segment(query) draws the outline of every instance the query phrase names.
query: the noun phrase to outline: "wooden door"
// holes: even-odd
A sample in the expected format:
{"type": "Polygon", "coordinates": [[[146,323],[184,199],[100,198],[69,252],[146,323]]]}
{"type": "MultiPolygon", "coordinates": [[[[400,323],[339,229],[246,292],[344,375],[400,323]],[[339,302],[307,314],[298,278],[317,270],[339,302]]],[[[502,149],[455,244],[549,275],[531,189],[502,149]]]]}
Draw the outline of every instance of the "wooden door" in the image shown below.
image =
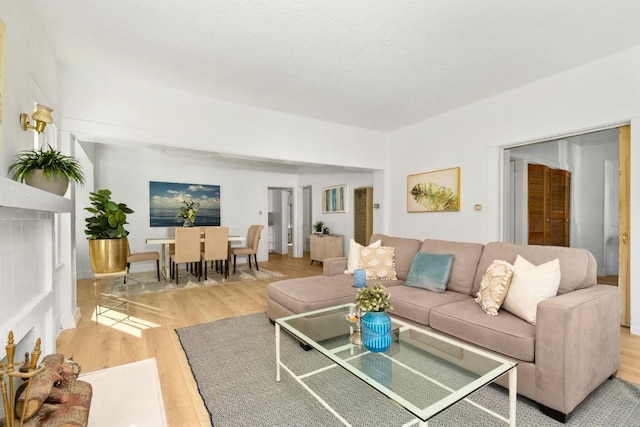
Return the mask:
{"type": "Polygon", "coordinates": [[[549,215],[551,200],[550,183],[548,171],[548,167],[536,164],[528,164],[528,243],[535,245],[546,245],[550,239],[551,233],[551,225],[549,215]]]}
{"type": "Polygon", "coordinates": [[[367,246],[373,230],[373,188],[371,187],[354,188],[354,241],[362,245],[367,246]]]}
{"type": "Polygon", "coordinates": [[[626,326],[630,326],[630,243],[629,236],[630,226],[630,208],[629,204],[630,198],[630,126],[624,126],[620,128],[619,137],[619,166],[620,168],[619,181],[619,261],[618,284],[620,292],[621,302],[621,325],[626,326]]]}
{"type": "Polygon", "coordinates": [[[569,239],[570,235],[570,172],[565,170],[555,169],[550,169],[550,193],[551,205],[550,210],[551,234],[551,245],[568,247],[570,243],[569,239]]]}
{"type": "Polygon", "coordinates": [[[570,214],[570,172],[558,169],[552,169],[544,165],[534,164],[528,164],[528,243],[535,245],[544,245],[569,246],[570,214]]]}

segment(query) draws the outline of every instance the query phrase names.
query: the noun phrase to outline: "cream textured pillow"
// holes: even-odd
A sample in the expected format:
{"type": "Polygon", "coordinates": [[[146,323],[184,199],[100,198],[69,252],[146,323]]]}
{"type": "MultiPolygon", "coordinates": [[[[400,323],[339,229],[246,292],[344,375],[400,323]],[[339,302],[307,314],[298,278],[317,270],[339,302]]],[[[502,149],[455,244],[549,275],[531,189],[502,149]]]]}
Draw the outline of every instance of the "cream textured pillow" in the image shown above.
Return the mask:
{"type": "MultiPolygon", "coordinates": [[[[353,274],[353,271],[360,268],[360,249],[362,246],[353,239],[350,239],[349,246],[349,250],[347,264],[347,270],[345,270],[344,274],[353,274]]],[[[371,244],[367,247],[381,247],[381,240],[379,239],[371,244]]]]}
{"type": "Polygon", "coordinates": [[[556,296],[559,287],[561,275],[559,261],[558,259],[536,266],[518,255],[514,265],[514,272],[510,287],[502,307],[506,310],[532,324],[536,325],[536,315],[538,303],[552,297],[556,296]]]}
{"type": "Polygon", "coordinates": [[[397,280],[394,257],[395,251],[393,247],[382,246],[378,248],[364,247],[360,248],[360,264],[359,268],[365,269],[367,279],[393,280],[397,280]]]}
{"type": "Polygon", "coordinates": [[[510,286],[514,270],[514,266],[504,260],[494,260],[487,269],[483,277],[480,285],[480,289],[476,296],[475,300],[486,313],[494,316],[498,315],[498,311],[502,305],[510,286]]]}

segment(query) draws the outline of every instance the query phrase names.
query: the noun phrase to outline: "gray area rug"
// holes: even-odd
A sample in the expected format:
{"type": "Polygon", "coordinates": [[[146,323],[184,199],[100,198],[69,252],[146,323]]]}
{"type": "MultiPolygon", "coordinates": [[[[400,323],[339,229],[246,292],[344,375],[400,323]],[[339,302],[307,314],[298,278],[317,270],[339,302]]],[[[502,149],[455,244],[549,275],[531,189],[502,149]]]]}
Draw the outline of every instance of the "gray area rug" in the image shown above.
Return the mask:
{"type": "MultiPolygon", "coordinates": [[[[237,269],[236,274],[229,273],[227,278],[215,271],[208,270],[207,280],[204,280],[204,271],[201,282],[196,276],[187,273],[182,266],[179,275],[179,283],[175,284],[175,279],[170,282],[162,280],[158,282],[156,271],[133,273],[129,275],[129,296],[148,293],[172,291],[183,289],[199,288],[228,283],[240,282],[250,280],[257,280],[286,277],[282,273],[265,269],[261,266],[259,271],[245,266],[237,269]]],[[[126,292],[124,281],[122,277],[113,278],[112,289],[106,293],[110,296],[124,296],[126,292]]]]}
{"type": "MultiPolygon", "coordinates": [[[[276,382],[275,343],[274,327],[263,313],[175,329],[185,352],[203,400],[216,427],[252,425],[267,426],[339,426],[343,424],[320,404],[285,371],[281,371],[281,383],[276,382]]],[[[411,421],[413,416],[341,368],[335,368],[307,378],[306,383],[342,415],[352,426],[400,426],[411,421]]],[[[616,378],[605,382],[577,407],[567,426],[634,426],[640,424],[640,387],[616,378]]],[[[498,426],[506,424],[465,402],[460,402],[428,421],[429,426],[498,426]]],[[[306,352],[288,334],[282,333],[281,358],[295,373],[308,372],[331,363],[315,350],[306,352]]],[[[542,414],[535,403],[518,395],[517,410],[517,426],[560,426],[564,425],[542,414]]],[[[471,395],[471,399],[504,416],[508,416],[508,395],[505,389],[492,384],[471,395]]]]}

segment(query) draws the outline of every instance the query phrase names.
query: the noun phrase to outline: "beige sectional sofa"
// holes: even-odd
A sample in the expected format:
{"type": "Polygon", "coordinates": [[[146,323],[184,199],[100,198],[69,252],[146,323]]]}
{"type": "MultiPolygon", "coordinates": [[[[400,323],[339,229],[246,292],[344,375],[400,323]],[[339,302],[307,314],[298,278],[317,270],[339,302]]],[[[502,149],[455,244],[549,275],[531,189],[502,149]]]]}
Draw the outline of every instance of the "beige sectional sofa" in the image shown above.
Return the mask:
{"type": "MultiPolygon", "coordinates": [[[[371,242],[381,239],[383,246],[394,247],[397,279],[383,282],[392,295],[393,307],[391,315],[501,354],[518,362],[518,393],[539,403],[546,414],[564,422],[580,402],[604,381],[616,373],[620,360],[619,296],[617,287],[596,284],[596,263],[592,254],[585,249],[542,246],[524,246],[498,242],[486,244],[468,243],[427,239],[423,241],[382,235],[372,235],[371,242]],[[529,323],[503,309],[495,316],[488,315],[474,299],[487,267],[495,260],[504,260],[513,264],[518,254],[536,265],[559,259],[561,275],[558,295],[537,304],[537,324],[529,323]],[[445,293],[440,293],[404,285],[414,256],[419,251],[437,254],[454,254],[454,259],[445,293]]],[[[347,257],[325,259],[322,276],[285,280],[272,283],[268,286],[268,317],[273,320],[280,317],[354,301],[353,275],[344,274],[347,257]]],[[[381,280],[369,280],[369,286],[381,280]]],[[[506,378],[502,378],[500,383],[506,386],[506,378]]]]}

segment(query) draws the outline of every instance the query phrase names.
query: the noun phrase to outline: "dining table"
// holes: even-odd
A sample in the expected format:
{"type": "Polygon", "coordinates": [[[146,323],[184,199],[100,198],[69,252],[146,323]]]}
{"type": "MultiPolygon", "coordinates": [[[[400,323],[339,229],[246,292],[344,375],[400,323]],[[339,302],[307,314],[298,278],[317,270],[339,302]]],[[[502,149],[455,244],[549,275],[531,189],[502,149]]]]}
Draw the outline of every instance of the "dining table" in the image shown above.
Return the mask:
{"type": "MultiPolygon", "coordinates": [[[[146,239],[146,244],[151,245],[162,245],[162,249],[160,252],[160,262],[162,266],[162,270],[164,277],[167,282],[171,281],[170,272],[170,245],[175,244],[175,237],[155,237],[146,239]]],[[[246,237],[237,235],[229,235],[228,238],[229,245],[239,242],[242,243],[246,241],[246,237]]],[[[201,242],[204,242],[204,234],[201,238],[201,242]]]]}

